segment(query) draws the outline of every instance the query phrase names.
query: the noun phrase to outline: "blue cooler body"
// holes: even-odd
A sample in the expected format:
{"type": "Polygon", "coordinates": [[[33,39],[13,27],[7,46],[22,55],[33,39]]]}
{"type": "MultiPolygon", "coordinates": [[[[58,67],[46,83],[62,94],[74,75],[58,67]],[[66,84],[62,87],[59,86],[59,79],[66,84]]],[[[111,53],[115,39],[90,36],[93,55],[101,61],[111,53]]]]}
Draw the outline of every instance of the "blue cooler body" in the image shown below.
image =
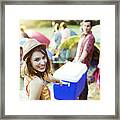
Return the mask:
{"type": "MultiPolygon", "coordinates": [[[[62,84],[54,83],[53,87],[54,93],[54,98],[60,100],[77,100],[79,96],[82,92],[85,86],[85,84],[87,76],[87,69],[88,68],[84,67],[85,68],[83,72],[83,69],[81,74],[83,75],[78,75],[78,77],[77,78],[73,77],[71,73],[70,73],[70,77],[67,78],[68,77],[65,77],[65,75],[69,76],[69,72],[66,70],[63,69],[68,69],[68,71],[69,71],[69,67],[70,65],[73,71],[74,70],[74,66],[73,68],[74,65],[73,64],[75,63],[68,63],[67,65],[63,66],[63,68],[58,69],[57,73],[58,74],[54,76],[59,79],[61,78],[61,80],[62,84]],[[72,79],[72,77],[76,80],[70,80],[70,78],[72,79]],[[66,78],[68,80],[63,79],[66,78]]],[[[76,73],[79,74],[80,74],[78,70],[76,73]]],[[[81,66],[77,66],[78,68],[81,66]]]]}

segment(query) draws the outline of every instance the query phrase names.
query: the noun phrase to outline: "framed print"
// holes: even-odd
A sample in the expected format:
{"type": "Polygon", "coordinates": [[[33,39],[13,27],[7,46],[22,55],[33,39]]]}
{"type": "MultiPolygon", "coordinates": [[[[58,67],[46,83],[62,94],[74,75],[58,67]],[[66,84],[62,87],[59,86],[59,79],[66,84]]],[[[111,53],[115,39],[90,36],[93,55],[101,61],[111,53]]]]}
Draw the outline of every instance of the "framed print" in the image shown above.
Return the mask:
{"type": "Polygon", "coordinates": [[[1,118],[6,119],[70,119],[119,119],[119,80],[118,72],[119,70],[118,50],[119,46],[119,3],[117,0],[113,1],[74,1],[70,0],[68,1],[2,1],[1,4],[1,73],[1,118]]]}

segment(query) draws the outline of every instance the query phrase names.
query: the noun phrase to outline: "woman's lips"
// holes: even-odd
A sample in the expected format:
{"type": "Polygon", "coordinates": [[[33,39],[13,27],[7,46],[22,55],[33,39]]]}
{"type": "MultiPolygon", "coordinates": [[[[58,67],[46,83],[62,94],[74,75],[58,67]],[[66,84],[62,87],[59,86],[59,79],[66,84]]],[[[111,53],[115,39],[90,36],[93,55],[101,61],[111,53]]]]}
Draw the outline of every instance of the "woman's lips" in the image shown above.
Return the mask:
{"type": "Polygon", "coordinates": [[[42,65],[37,67],[40,69],[44,69],[45,67],[45,65],[42,65]]]}

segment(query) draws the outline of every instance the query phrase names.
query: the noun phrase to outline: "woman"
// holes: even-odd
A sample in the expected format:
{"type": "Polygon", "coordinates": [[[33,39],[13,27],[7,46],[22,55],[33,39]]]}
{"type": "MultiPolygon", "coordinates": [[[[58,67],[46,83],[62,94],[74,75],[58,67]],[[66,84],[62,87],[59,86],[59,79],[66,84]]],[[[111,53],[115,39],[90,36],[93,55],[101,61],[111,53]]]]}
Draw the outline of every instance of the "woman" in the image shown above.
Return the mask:
{"type": "Polygon", "coordinates": [[[46,45],[37,41],[38,40],[33,39],[29,39],[29,41],[24,45],[23,52],[23,59],[25,62],[26,63],[26,67],[24,69],[24,75],[25,73],[24,79],[24,83],[26,94],[30,100],[49,100],[51,99],[50,94],[50,92],[47,86],[47,83],[52,82],[59,82],[59,80],[55,80],[50,74],[51,74],[50,63],[46,50],[46,45]]]}
{"type": "Polygon", "coordinates": [[[58,48],[61,42],[62,36],[62,35],[59,29],[59,24],[57,22],[54,27],[54,39],[56,46],[55,44],[55,49],[59,49],[58,48]]]}

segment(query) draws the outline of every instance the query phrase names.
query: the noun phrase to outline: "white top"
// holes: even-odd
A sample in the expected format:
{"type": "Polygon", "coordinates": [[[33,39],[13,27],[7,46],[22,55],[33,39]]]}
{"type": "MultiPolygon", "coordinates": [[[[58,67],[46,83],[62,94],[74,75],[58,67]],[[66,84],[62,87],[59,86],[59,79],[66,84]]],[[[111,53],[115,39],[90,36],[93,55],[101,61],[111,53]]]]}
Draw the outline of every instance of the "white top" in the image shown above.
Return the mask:
{"type": "Polygon", "coordinates": [[[77,82],[87,70],[87,66],[85,64],[76,62],[68,62],[65,64],[57,70],[55,72],[53,75],[54,78],[61,80],[63,80],[71,82],[77,82]]]}
{"type": "Polygon", "coordinates": [[[69,36],[70,38],[70,29],[69,28],[65,28],[65,29],[60,31],[62,35],[61,43],[65,42],[63,41],[66,40],[69,36]]]}

